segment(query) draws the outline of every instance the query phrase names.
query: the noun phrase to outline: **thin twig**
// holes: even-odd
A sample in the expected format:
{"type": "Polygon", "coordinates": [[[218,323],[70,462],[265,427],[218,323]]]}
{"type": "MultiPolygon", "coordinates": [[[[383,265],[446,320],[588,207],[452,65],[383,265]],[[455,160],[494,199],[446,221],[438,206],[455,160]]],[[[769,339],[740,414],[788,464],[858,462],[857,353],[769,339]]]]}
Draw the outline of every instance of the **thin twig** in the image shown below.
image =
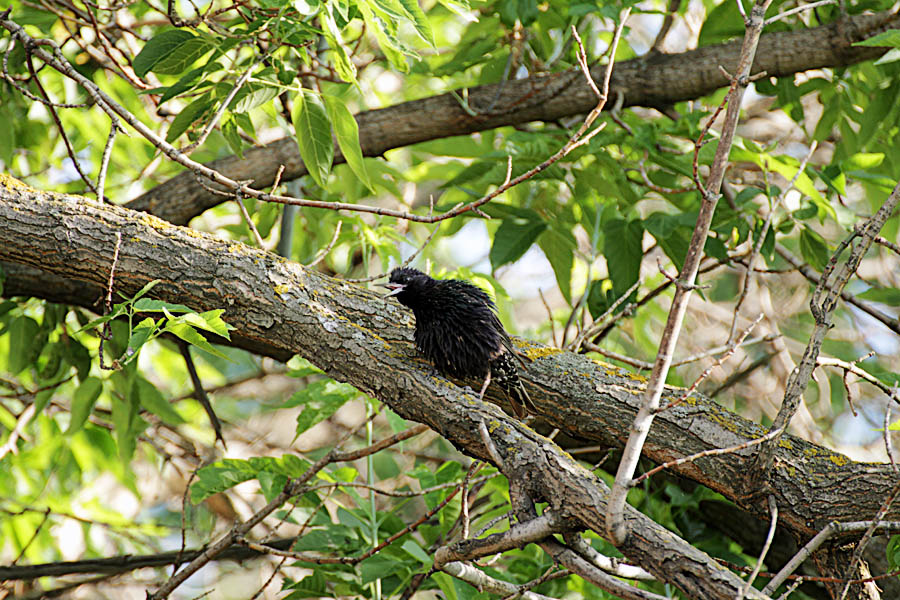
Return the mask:
{"type": "MultiPolygon", "coordinates": [[[[769,596],[808,558],[827,540],[834,535],[868,530],[874,524],[876,530],[893,531],[900,531],[900,522],[894,521],[881,522],[875,521],[841,522],[833,521],[827,525],[790,559],[763,589],[762,593],[769,596]]],[[[857,583],[856,579],[848,583],[857,583]]]]}
{"type": "Polygon", "coordinates": [[[331,251],[337,241],[341,231],[343,221],[338,220],[332,237],[328,244],[318,252],[311,262],[305,266],[308,268],[312,268],[324,259],[331,251]]]}
{"type": "Polygon", "coordinates": [[[773,541],[778,519],[778,509],[774,495],[768,495],[768,506],[770,514],[770,523],[766,539],[756,564],[753,570],[747,580],[737,600],[742,600],[747,594],[760,571],[773,541]]]}
{"type": "Polygon", "coordinates": [[[110,131],[102,156],[96,186],[96,193],[98,202],[105,202],[104,192],[109,161],[117,132],[121,130],[118,117],[111,116],[110,131]]]}
{"type": "Polygon", "coordinates": [[[879,522],[883,519],[892,504],[900,493],[900,480],[898,480],[878,511],[875,516],[871,524],[866,530],[864,534],[855,547],[848,566],[844,576],[848,580],[845,584],[839,597],[839,600],[845,599],[851,585],[849,581],[858,563],[862,557],[864,551],[878,527],[879,522]]]}
{"type": "Polygon", "coordinates": [[[694,381],[690,387],[683,393],[681,397],[665,406],[662,410],[667,410],[679,404],[688,398],[696,389],[700,383],[706,379],[713,370],[725,362],[736,350],[742,343],[752,330],[761,320],[763,315],[759,314],[755,320],[740,334],[736,340],[729,342],[723,355],[706,368],[694,381]]]}
{"type": "Polygon", "coordinates": [[[268,55],[264,54],[257,59],[238,79],[216,112],[207,124],[197,139],[192,143],[184,147],[179,151],[185,155],[188,155],[205,141],[229,107],[230,103],[249,78],[251,74],[256,68],[260,64],[265,60],[268,55]]]}
{"type": "Polygon", "coordinates": [[[794,188],[797,180],[804,171],[808,162],[817,148],[817,142],[813,140],[808,151],[789,183],[770,206],[763,225],[759,233],[748,258],[742,288],[734,310],[734,315],[728,337],[729,343],[734,337],[737,330],[737,323],[743,303],[747,296],[753,273],[755,269],[755,262],[761,250],[763,244],[768,234],[775,211],[782,203],[788,192],[794,188]]]}
{"type": "MultiPolygon", "coordinates": [[[[112,294],[116,269],[118,261],[121,244],[121,232],[116,231],[116,243],[107,286],[107,292],[105,302],[107,315],[112,312],[112,294]]],[[[99,334],[99,367],[104,370],[114,370],[118,368],[118,360],[114,359],[111,365],[107,366],[104,362],[104,342],[111,338],[111,326],[108,320],[103,326],[99,334]]]]}
{"type": "Polygon", "coordinates": [[[766,20],[764,25],[769,25],[791,15],[810,10],[826,5],[837,4],[836,0],[818,0],[818,1],[796,7],[778,14],[766,20]]]}
{"type": "Polygon", "coordinates": [[[734,453],[744,449],[752,447],[772,439],[782,432],[779,430],[769,432],[762,437],[747,441],[738,445],[725,448],[716,448],[703,451],[671,461],[659,465],[637,477],[631,483],[632,487],[636,486],[646,479],[665,469],[669,468],[697,460],[697,459],[712,456],[734,453]]]}
{"type": "MultiPolygon", "coordinates": [[[[781,406],[771,426],[772,430],[785,429],[798,409],[814,368],[825,336],[832,326],[832,314],[845,286],[858,267],[863,257],[871,246],[874,238],[900,202],[900,182],[879,209],[864,225],[844,239],[829,261],[813,293],[810,303],[810,309],[815,320],[815,327],[800,362],[791,373],[786,386],[781,406]],[[848,247],[857,236],[862,239],[851,249],[849,257],[832,279],[831,275],[837,267],[837,262],[844,249],[848,247]]],[[[772,466],[779,438],[776,437],[760,449],[748,476],[747,485],[751,490],[756,487],[772,466]]]]}
{"type": "Polygon", "coordinates": [[[551,331],[551,338],[553,345],[557,345],[557,335],[555,322],[552,311],[542,289],[538,287],[538,292],[542,302],[547,312],[548,316],[548,320],[550,325],[551,331]]]}
{"type": "Polygon", "coordinates": [[[495,464],[495,465],[502,473],[504,470],[504,462],[491,438],[483,419],[482,421],[479,421],[479,432],[483,443],[489,455],[495,464]]]}
{"type": "MultiPolygon", "coordinates": [[[[883,435],[886,453],[890,462],[892,469],[896,475],[898,472],[898,467],[894,459],[893,454],[891,435],[891,431],[890,427],[892,418],[892,403],[888,401],[885,408],[885,414],[883,424],[883,435]]],[[[900,392],[900,388],[896,387],[894,389],[895,393],[900,392]]]]}
{"type": "Polygon", "coordinates": [[[235,201],[239,208],[244,220],[251,232],[259,248],[264,249],[264,243],[262,238],[244,204],[241,192],[237,191],[235,194],[235,201]]]}

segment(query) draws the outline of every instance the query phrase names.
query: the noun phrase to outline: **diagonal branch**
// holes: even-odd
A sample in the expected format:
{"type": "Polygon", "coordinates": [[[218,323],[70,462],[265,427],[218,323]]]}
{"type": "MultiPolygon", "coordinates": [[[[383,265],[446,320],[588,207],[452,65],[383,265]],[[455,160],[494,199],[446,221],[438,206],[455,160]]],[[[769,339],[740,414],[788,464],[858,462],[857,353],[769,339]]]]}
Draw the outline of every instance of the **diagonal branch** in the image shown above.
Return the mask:
{"type": "MultiPolygon", "coordinates": [[[[163,280],[153,289],[157,297],[189,306],[199,311],[226,308],[225,319],[233,326],[232,345],[283,361],[297,354],[316,358],[330,375],[374,391],[379,396],[422,393],[407,408],[411,419],[426,423],[426,408],[443,398],[415,391],[428,374],[412,348],[411,315],[362,288],[329,278],[257,249],[171,225],[154,217],[113,206],[99,206],[75,196],[41,193],[11,179],[0,177],[0,259],[8,276],[3,294],[26,295],[102,310],[95,302],[104,295],[118,231],[123,239],[116,275],[116,289],[131,296],[153,279],[163,280]],[[359,337],[364,330],[378,336],[372,339],[359,337]],[[61,227],[69,235],[57,239],[61,227]],[[34,265],[44,270],[35,278],[34,265]]],[[[622,446],[638,408],[644,378],[583,356],[520,341],[522,352],[533,360],[523,374],[528,391],[552,426],[573,437],[606,446],[622,446]]],[[[812,536],[833,520],[872,519],[896,479],[889,465],[860,464],[821,446],[785,434],[775,453],[778,468],[773,470],[769,481],[780,510],[779,524],[800,536],[812,536]]],[[[767,434],[762,427],[725,409],[697,393],[688,401],[657,416],[644,447],[644,455],[660,464],[711,449],[733,447],[767,434]]],[[[737,484],[748,469],[754,453],[743,450],[673,466],[672,471],[713,489],[761,519],[769,514],[764,501],[746,497],[737,484]]],[[[471,432],[473,443],[484,453],[476,422],[471,432]]],[[[666,389],[665,402],[680,398],[682,390],[666,389]]],[[[886,518],[900,521],[900,509],[893,507],[886,518]]]]}

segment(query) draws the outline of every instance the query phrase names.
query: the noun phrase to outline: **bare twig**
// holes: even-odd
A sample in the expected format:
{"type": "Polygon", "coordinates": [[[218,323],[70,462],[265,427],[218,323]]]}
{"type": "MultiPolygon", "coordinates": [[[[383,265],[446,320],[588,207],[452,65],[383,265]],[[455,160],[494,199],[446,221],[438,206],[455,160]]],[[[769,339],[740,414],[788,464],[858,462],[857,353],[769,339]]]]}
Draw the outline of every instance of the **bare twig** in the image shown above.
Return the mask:
{"type": "MultiPolygon", "coordinates": [[[[763,589],[762,593],[770,596],[790,575],[828,539],[834,535],[868,530],[874,524],[876,530],[891,531],[900,531],[900,522],[894,521],[875,521],[841,522],[833,521],[826,526],[790,559],[763,589]]],[[[852,581],[849,583],[856,583],[859,581],[852,581]]]]}
{"type": "Polygon", "coordinates": [[[755,269],[755,262],[761,250],[763,244],[768,234],[775,211],[781,204],[789,191],[794,188],[797,180],[804,171],[808,162],[817,148],[817,142],[813,141],[808,152],[804,158],[787,186],[770,205],[762,228],[759,233],[748,258],[742,288],[734,310],[734,314],[728,338],[729,343],[734,337],[737,330],[737,324],[742,305],[747,296],[753,273],[755,269]]]}
{"type": "Polygon", "coordinates": [[[661,52],[664,41],[674,23],[674,17],[681,3],[681,0],[670,0],[665,11],[665,17],[658,33],[651,47],[651,52],[661,52]]]}
{"type": "Polygon", "coordinates": [[[900,255],[900,245],[894,243],[881,236],[876,236],[874,242],[885,247],[897,254],[900,255]]]}
{"type": "Polygon", "coordinates": [[[706,379],[713,370],[725,362],[736,350],[741,345],[752,330],[761,320],[763,315],[759,314],[755,320],[740,334],[736,340],[731,340],[725,347],[725,352],[699,375],[681,397],[665,406],[662,410],[667,410],[679,404],[688,398],[696,389],[700,383],[706,379]]]}
{"type": "Polygon", "coordinates": [[[231,102],[249,78],[258,65],[262,63],[268,55],[264,54],[257,59],[236,81],[229,93],[223,101],[217,111],[206,125],[197,139],[193,142],[180,150],[184,155],[188,155],[199,146],[204,143],[208,136],[218,123],[228,108],[231,102]]]}
{"type": "Polygon", "coordinates": [[[0,447],[0,459],[10,452],[16,454],[18,450],[17,442],[23,435],[24,429],[34,416],[36,409],[36,404],[32,401],[21,413],[16,419],[16,423],[9,435],[8,439],[4,445],[0,447]]]}
{"type": "Polygon", "coordinates": [[[891,400],[900,404],[900,394],[896,388],[887,385],[877,378],[858,366],[857,363],[870,357],[871,354],[851,362],[844,361],[836,358],[819,356],[816,359],[816,364],[820,366],[830,366],[837,367],[845,371],[845,373],[852,373],[876,387],[886,394],[891,400]]]}
{"type": "Polygon", "coordinates": [[[542,302],[544,306],[548,316],[548,321],[550,325],[551,331],[551,338],[553,345],[557,345],[557,333],[556,328],[555,321],[552,310],[546,298],[542,289],[538,288],[538,292],[542,302]]]}
{"type": "Polygon", "coordinates": [[[718,448],[702,451],[694,454],[661,464],[646,472],[633,480],[631,484],[632,487],[638,485],[644,480],[665,469],[694,461],[700,458],[711,456],[734,453],[744,449],[752,447],[772,439],[782,432],[777,430],[768,433],[762,437],[747,441],[741,444],[725,448],[718,448]]]}
{"type": "Polygon", "coordinates": [[[227,445],[222,433],[222,426],[212,406],[198,373],[187,342],[179,340],[178,345],[186,366],[194,388],[194,397],[202,406],[208,417],[215,433],[216,440],[222,443],[223,448],[227,449],[227,445]]]}
{"type": "MultiPolygon", "coordinates": [[[[892,317],[880,311],[868,303],[860,300],[846,290],[842,290],[840,296],[844,301],[866,313],[883,324],[889,329],[895,333],[900,334],[900,319],[892,317]]],[[[814,284],[818,284],[822,277],[813,269],[805,264],[782,245],[776,242],[775,246],[775,250],[783,259],[789,263],[796,269],[809,281],[814,284]]]]}
{"type": "Polygon", "coordinates": [[[506,582],[492,577],[475,567],[459,561],[454,561],[441,566],[441,570],[454,577],[468,583],[477,589],[494,594],[501,595],[515,594],[525,600],[552,600],[551,597],[526,590],[522,590],[518,585],[506,582]]]}
{"type": "Polygon", "coordinates": [[[765,25],[769,25],[789,16],[825,5],[836,4],[836,0],[818,0],[818,1],[796,7],[783,12],[771,17],[765,21],[765,25]]]}
{"type": "MultiPolygon", "coordinates": [[[[784,430],[797,410],[817,360],[825,336],[831,327],[831,316],[846,284],[854,273],[878,232],[900,202],[900,184],[898,184],[876,213],[866,221],[864,225],[842,242],[832,257],[816,287],[810,302],[810,308],[816,324],[800,362],[791,373],[787,383],[782,404],[771,426],[771,430],[779,429],[784,430]],[[831,281],[831,274],[835,271],[837,262],[842,252],[857,236],[862,239],[853,247],[847,260],[831,281]]],[[[752,467],[747,482],[748,488],[752,489],[756,487],[771,467],[780,435],[761,447],[752,467]]]]}
{"type": "Polygon", "coordinates": [[[488,452],[489,455],[494,462],[497,468],[502,472],[504,468],[504,462],[491,438],[486,425],[483,420],[479,422],[479,433],[483,443],[488,452]]]}
{"type": "Polygon", "coordinates": [[[703,255],[703,251],[719,196],[738,120],[743,94],[750,82],[750,71],[756,52],[756,48],[763,28],[765,12],[772,0],[757,0],[750,19],[746,23],[746,32],[735,77],[728,95],[728,103],[725,120],[706,186],[699,186],[703,191],[701,207],[675,291],[666,326],[662,335],[656,361],[644,394],[641,406],[633,422],[609,497],[606,518],[606,532],[609,540],[615,545],[622,545],[628,533],[624,513],[627,493],[660,400],[691,293],[703,255]]]}
{"type": "Polygon", "coordinates": [[[264,243],[262,238],[252,219],[243,203],[243,198],[240,190],[235,192],[235,201],[239,208],[244,220],[251,232],[255,240],[258,247],[262,249],[264,248],[264,243]]]}
{"type": "MultiPolygon", "coordinates": [[[[883,435],[885,450],[893,470],[897,474],[898,472],[898,467],[894,459],[893,454],[890,425],[892,418],[892,403],[888,401],[885,407],[885,414],[883,424],[883,435]]],[[[893,389],[894,393],[900,393],[900,388],[894,387],[893,389]]]]}
{"type": "Polygon", "coordinates": [[[855,547],[844,576],[848,581],[845,583],[838,600],[844,600],[845,599],[851,585],[849,581],[852,577],[854,571],[865,549],[873,536],[881,521],[900,492],[900,480],[898,480],[888,496],[882,504],[869,527],[866,529],[864,534],[855,547]]]}
{"type": "MultiPolygon", "coordinates": [[[[110,273],[107,285],[107,292],[105,302],[106,314],[112,313],[112,294],[116,269],[118,261],[121,244],[121,232],[116,231],[116,244],[112,263],[110,269],[110,273]]],[[[111,365],[107,366],[104,362],[104,342],[112,337],[110,331],[111,326],[108,320],[103,326],[99,334],[99,367],[104,370],[114,370],[118,368],[118,360],[114,359],[111,365]]]]}
{"type": "Polygon", "coordinates": [[[331,251],[337,241],[341,231],[343,221],[338,220],[332,237],[328,244],[318,252],[311,262],[307,266],[307,268],[312,268],[324,259],[331,251]]]}
{"type": "Polygon", "coordinates": [[[620,559],[604,555],[596,550],[578,533],[564,533],[564,539],[567,545],[584,558],[602,570],[617,577],[642,581],[655,581],[656,577],[641,567],[620,562],[620,559]]]}
{"type": "Polygon", "coordinates": [[[577,336],[567,348],[571,350],[577,350],[584,340],[597,334],[607,325],[606,321],[616,310],[621,304],[625,302],[640,285],[640,280],[638,280],[625,292],[617,298],[603,314],[598,317],[592,325],[584,330],[577,336]]]}
{"type": "Polygon", "coordinates": [[[116,135],[121,129],[118,118],[111,116],[110,132],[103,152],[97,179],[96,192],[98,202],[105,202],[104,192],[109,161],[116,135]]]}
{"type": "Polygon", "coordinates": [[[752,572],[748,578],[743,589],[736,600],[742,600],[746,596],[759,573],[773,541],[778,519],[778,509],[774,496],[768,495],[768,506],[770,514],[770,524],[765,542],[752,572]]]}

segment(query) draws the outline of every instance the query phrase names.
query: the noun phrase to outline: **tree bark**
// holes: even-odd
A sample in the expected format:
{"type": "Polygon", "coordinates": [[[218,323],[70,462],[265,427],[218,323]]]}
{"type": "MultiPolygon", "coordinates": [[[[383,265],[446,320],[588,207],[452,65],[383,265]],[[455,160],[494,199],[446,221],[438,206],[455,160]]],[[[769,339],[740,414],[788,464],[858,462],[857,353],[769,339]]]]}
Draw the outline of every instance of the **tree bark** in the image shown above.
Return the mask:
{"type": "MultiPolygon", "coordinates": [[[[77,196],[39,192],[8,178],[0,179],[0,259],[34,267],[67,279],[86,282],[103,294],[115,251],[117,231],[122,239],[115,276],[114,290],[131,296],[151,280],[161,279],[151,295],[162,300],[184,304],[199,311],[225,307],[225,320],[235,327],[234,344],[282,359],[297,352],[340,381],[346,381],[382,400],[404,418],[428,424],[468,455],[489,459],[476,427],[484,421],[504,461],[503,470],[533,500],[546,502],[566,518],[602,534],[607,487],[547,440],[442,378],[430,378],[430,367],[415,352],[411,339],[412,316],[402,308],[360,287],[332,279],[271,254],[167,223],[150,215],[92,202],[77,196]]],[[[548,422],[576,437],[621,446],[638,405],[644,378],[589,358],[518,340],[523,352],[533,360],[523,375],[530,394],[548,422]]],[[[894,481],[889,466],[857,463],[827,449],[786,435],[779,447],[769,484],[779,506],[779,523],[801,539],[810,536],[831,520],[861,520],[873,517],[894,481]]],[[[620,550],[653,573],[697,598],[731,598],[740,581],[694,548],[634,511],[628,513],[634,533],[620,550]]],[[[732,446],[765,434],[765,429],[698,395],[657,417],[644,453],[657,463],[711,448],[732,446]]],[[[750,513],[768,515],[764,500],[741,496],[740,481],[754,455],[752,448],[735,453],[705,458],[673,468],[679,474],[717,490],[750,513]]],[[[668,388],[664,403],[679,397],[682,391],[668,388]]],[[[900,509],[893,508],[885,518],[898,519],[900,509]]],[[[33,290],[38,298],[54,292],[33,290]]]]}

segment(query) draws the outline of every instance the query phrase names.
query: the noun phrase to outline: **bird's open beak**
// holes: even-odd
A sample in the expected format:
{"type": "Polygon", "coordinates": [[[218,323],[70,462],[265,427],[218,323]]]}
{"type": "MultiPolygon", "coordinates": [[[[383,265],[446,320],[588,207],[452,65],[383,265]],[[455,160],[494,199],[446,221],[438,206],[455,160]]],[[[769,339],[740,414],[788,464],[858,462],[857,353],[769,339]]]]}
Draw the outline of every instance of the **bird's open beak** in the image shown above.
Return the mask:
{"type": "Polygon", "coordinates": [[[386,297],[384,298],[393,296],[401,292],[405,289],[406,285],[397,283],[392,283],[388,283],[378,284],[379,286],[384,287],[391,291],[383,297],[386,297]]]}

